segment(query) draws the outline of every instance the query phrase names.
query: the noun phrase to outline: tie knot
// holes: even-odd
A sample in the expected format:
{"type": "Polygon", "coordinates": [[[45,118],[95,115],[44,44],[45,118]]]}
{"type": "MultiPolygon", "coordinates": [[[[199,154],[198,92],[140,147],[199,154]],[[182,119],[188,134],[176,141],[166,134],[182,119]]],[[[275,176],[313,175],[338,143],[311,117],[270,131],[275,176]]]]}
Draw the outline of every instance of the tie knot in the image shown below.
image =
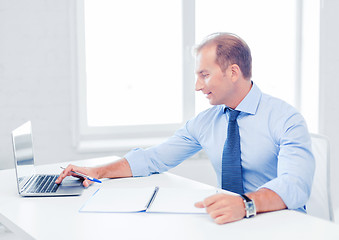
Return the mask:
{"type": "Polygon", "coordinates": [[[230,110],[229,113],[229,121],[235,121],[238,116],[240,112],[241,111],[234,110],[230,110]]]}

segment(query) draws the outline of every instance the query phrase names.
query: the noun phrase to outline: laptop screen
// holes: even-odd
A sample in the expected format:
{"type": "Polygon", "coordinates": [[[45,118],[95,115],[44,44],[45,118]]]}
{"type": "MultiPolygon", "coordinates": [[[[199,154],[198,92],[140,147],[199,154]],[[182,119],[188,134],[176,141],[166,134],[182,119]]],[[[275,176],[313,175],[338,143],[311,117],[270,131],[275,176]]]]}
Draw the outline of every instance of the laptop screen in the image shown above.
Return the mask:
{"type": "Polygon", "coordinates": [[[19,192],[26,182],[34,173],[34,159],[33,152],[32,133],[31,122],[29,121],[12,131],[12,139],[13,143],[14,159],[17,177],[19,189],[19,192]]]}

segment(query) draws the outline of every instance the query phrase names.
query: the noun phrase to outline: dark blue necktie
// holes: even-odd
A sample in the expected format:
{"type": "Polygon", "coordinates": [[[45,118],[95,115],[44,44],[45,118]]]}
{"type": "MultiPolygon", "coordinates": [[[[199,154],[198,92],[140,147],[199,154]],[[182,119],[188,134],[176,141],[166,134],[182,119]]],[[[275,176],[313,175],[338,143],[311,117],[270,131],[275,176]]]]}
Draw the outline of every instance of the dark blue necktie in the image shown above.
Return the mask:
{"type": "Polygon", "coordinates": [[[222,189],[223,189],[240,194],[243,194],[242,169],[241,168],[241,159],[240,142],[239,127],[237,122],[237,118],[240,112],[235,110],[230,110],[229,115],[229,121],[228,125],[227,136],[224,147],[222,159],[222,189]]]}

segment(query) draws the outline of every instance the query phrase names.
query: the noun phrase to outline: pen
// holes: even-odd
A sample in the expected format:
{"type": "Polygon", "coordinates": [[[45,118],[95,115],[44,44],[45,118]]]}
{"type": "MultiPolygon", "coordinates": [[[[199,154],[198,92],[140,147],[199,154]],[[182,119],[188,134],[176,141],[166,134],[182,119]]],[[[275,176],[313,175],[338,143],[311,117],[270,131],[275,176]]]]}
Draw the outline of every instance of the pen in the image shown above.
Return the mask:
{"type": "MultiPolygon", "coordinates": [[[[75,171],[70,171],[73,173],[77,175],[87,179],[94,182],[101,183],[102,183],[101,181],[95,178],[90,177],[86,175],[75,171]]],[[[65,169],[64,167],[60,167],[61,169],[65,169]]]]}

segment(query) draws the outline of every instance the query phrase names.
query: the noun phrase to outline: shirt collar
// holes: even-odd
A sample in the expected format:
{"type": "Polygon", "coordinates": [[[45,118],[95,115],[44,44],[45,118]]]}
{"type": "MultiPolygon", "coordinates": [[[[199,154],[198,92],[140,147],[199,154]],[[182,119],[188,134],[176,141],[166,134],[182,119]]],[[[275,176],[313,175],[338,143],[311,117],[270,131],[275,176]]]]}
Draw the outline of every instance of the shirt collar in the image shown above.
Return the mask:
{"type": "MultiPolygon", "coordinates": [[[[249,92],[236,108],[235,110],[236,110],[254,115],[256,112],[258,108],[259,104],[262,94],[261,90],[258,87],[254,82],[252,82],[252,86],[249,92]]],[[[228,107],[226,106],[225,106],[226,108],[228,107]]]]}

